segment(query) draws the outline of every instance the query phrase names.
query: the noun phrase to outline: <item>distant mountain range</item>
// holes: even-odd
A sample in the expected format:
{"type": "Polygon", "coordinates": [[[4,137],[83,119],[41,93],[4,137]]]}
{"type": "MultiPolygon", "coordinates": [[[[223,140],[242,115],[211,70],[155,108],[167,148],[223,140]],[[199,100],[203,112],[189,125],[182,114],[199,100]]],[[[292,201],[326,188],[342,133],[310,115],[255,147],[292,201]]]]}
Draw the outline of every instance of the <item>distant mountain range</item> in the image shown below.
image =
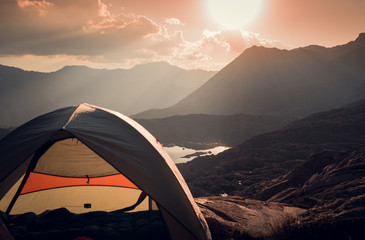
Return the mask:
{"type": "Polygon", "coordinates": [[[161,62],[136,66],[128,70],[119,69],[115,70],[101,70],[93,69],[83,66],[67,66],[55,72],[46,73],[27,71],[17,68],[0,65],[0,126],[16,126],[39,115],[61,107],[87,102],[109,108],[129,115],[152,108],[163,108],[172,105],[199,87],[216,73],[199,70],[186,70],[161,62]]]}
{"type": "Polygon", "coordinates": [[[341,108],[315,114],[301,120],[296,121],[279,130],[257,136],[250,139],[239,145],[216,156],[208,156],[197,158],[189,162],[178,165],[194,196],[218,195],[224,193],[262,200],[277,201],[291,204],[295,206],[313,209],[314,216],[320,212],[341,218],[356,217],[364,217],[365,211],[363,205],[365,198],[364,192],[365,180],[365,99],[341,108]]]}
{"type": "Polygon", "coordinates": [[[328,48],[317,46],[311,46],[289,50],[281,50],[273,48],[255,47],[249,48],[197,90],[171,107],[158,110],[149,110],[136,115],[135,118],[160,118],[169,116],[199,113],[210,114],[237,114],[242,113],[256,115],[296,116],[303,117],[316,112],[323,111],[338,107],[363,98],[365,90],[365,33],[361,33],[357,39],[344,45],[328,48]]]}

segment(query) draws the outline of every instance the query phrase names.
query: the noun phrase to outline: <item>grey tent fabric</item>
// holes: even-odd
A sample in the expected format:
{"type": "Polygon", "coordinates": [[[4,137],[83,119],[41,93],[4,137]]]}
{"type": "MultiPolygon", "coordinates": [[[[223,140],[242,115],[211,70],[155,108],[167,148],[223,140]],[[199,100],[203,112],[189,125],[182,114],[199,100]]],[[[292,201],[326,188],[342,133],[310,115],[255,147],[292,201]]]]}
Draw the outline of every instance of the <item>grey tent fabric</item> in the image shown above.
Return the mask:
{"type": "Polygon", "coordinates": [[[120,173],[145,192],[156,202],[160,209],[171,232],[171,238],[176,239],[183,235],[187,239],[211,239],[210,233],[205,220],[194,200],[183,178],[175,165],[158,141],[149,132],[136,122],[126,116],[114,111],[88,104],[81,104],[77,106],[63,108],[34,119],[15,130],[0,141],[0,205],[4,196],[19,179],[33,166],[33,171],[41,173],[65,176],[69,171],[69,176],[82,177],[88,172],[77,174],[78,164],[87,162],[87,153],[84,158],[69,151],[64,164],[55,165],[51,167],[46,165],[52,164],[53,158],[57,158],[57,153],[63,153],[56,147],[62,147],[61,142],[67,147],[80,146],[77,144],[71,144],[64,140],[71,139],[81,142],[84,150],[88,149],[95,157],[90,158],[90,165],[99,167],[90,167],[90,176],[103,176],[109,174],[120,173]],[[99,159],[105,160],[107,167],[103,166],[99,159]],[[177,231],[182,231],[180,235],[177,231]]]}

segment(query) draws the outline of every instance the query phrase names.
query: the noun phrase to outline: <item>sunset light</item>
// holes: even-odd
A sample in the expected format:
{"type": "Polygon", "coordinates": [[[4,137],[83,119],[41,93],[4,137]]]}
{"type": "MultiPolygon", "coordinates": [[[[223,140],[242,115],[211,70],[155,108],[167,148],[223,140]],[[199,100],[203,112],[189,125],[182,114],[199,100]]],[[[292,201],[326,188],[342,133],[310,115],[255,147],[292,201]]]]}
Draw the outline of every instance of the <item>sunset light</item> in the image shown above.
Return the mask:
{"type": "Polygon", "coordinates": [[[227,1],[215,0],[207,0],[207,10],[209,15],[217,24],[226,29],[238,29],[246,26],[252,22],[256,18],[260,11],[262,4],[263,0],[231,0],[227,1]]]}
{"type": "Polygon", "coordinates": [[[115,68],[129,69],[140,64],[162,61],[184,69],[199,69],[211,71],[220,70],[247,49],[255,45],[272,48],[289,49],[315,44],[330,47],[353,40],[360,32],[364,31],[365,15],[364,16],[365,1],[357,0],[342,1],[324,0],[320,1],[312,0],[303,1],[283,0],[272,1],[256,0],[157,0],[153,1],[137,0],[130,1],[110,0],[79,0],[75,1],[41,0],[13,0],[0,2],[0,29],[3,34],[0,37],[0,64],[14,66],[25,70],[47,72],[57,71],[67,65],[80,65],[94,68],[117,69],[115,68]]]}
{"type": "Polygon", "coordinates": [[[231,239],[336,240],[365,239],[365,64],[365,0],[66,0],[0,0],[0,240],[47,239],[102,240],[210,240],[231,239]]]}

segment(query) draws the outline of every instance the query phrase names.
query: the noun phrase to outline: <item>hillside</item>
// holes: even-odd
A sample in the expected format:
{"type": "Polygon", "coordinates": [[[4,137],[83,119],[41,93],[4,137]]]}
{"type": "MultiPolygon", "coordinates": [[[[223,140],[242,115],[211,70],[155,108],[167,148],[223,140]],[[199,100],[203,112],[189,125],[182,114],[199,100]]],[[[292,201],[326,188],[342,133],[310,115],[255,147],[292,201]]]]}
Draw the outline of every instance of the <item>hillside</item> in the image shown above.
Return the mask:
{"type": "MultiPolygon", "coordinates": [[[[333,162],[341,162],[354,151],[362,151],[365,146],[365,100],[341,108],[315,114],[304,119],[294,122],[279,130],[257,136],[250,139],[236,147],[214,156],[201,157],[184,164],[179,164],[179,168],[192,191],[194,196],[215,195],[226,193],[230,195],[235,195],[266,200],[294,185],[282,185],[278,187],[273,187],[291,176],[289,172],[311,160],[313,155],[326,150],[334,153],[332,157],[333,162]],[[338,151],[339,157],[334,159],[338,151]]],[[[304,175],[304,171],[297,171],[296,177],[301,179],[303,185],[312,175],[304,175]]],[[[318,171],[319,172],[328,165],[324,164],[318,171]]],[[[289,192],[280,194],[281,197],[285,196],[289,192]]],[[[295,182],[294,186],[298,187],[299,182],[295,182]]]]}
{"type": "Polygon", "coordinates": [[[288,119],[270,116],[254,116],[242,114],[234,115],[218,115],[196,114],[191,115],[175,116],[159,119],[135,119],[156,137],[166,146],[171,145],[175,145],[197,149],[201,148],[206,149],[218,146],[235,146],[256,135],[274,130],[284,126],[290,121],[288,119]]]}
{"type": "Polygon", "coordinates": [[[162,108],[172,105],[199,87],[216,73],[199,70],[184,70],[166,63],[159,62],[140,65],[128,70],[119,69],[115,70],[101,70],[80,66],[67,66],[58,71],[49,73],[31,72],[16,68],[4,66],[0,66],[0,110],[0,126],[16,126],[46,112],[62,107],[86,102],[110,108],[125,114],[131,114],[152,108],[162,108]]]}
{"type": "Polygon", "coordinates": [[[349,43],[331,48],[326,48],[318,46],[311,46],[289,50],[281,50],[273,48],[255,47],[249,48],[197,90],[176,104],[166,109],[151,110],[137,114],[135,118],[159,118],[168,116],[198,113],[213,114],[233,114],[242,113],[256,115],[296,116],[303,117],[313,113],[339,107],[362,98],[365,91],[365,69],[364,65],[365,55],[365,33],[361,33],[356,40],[349,43]]]}

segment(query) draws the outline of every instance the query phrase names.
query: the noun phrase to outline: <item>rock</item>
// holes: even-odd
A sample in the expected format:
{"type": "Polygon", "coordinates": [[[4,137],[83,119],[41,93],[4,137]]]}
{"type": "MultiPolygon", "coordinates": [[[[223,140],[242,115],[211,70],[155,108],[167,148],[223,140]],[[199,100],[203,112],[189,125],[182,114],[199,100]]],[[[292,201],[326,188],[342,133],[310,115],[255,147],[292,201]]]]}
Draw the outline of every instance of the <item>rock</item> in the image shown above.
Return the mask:
{"type": "Polygon", "coordinates": [[[244,236],[254,238],[266,236],[270,235],[273,228],[277,227],[288,219],[295,218],[306,211],[306,210],[285,204],[248,199],[236,196],[228,196],[226,197],[203,197],[195,199],[200,207],[202,212],[205,217],[210,228],[214,239],[222,239],[239,238],[244,236]]]}
{"type": "MultiPolygon", "coordinates": [[[[256,136],[235,147],[216,155],[199,157],[186,163],[177,164],[194,197],[207,196],[216,196],[223,193],[257,199],[266,200],[279,193],[285,191],[289,188],[297,188],[302,185],[313,176],[320,173],[322,169],[334,163],[340,163],[335,159],[344,159],[340,156],[355,151],[361,151],[365,146],[365,100],[341,108],[315,114],[294,122],[279,130],[256,136]]],[[[344,171],[353,171],[356,163],[351,163],[353,168],[343,168],[344,171]]],[[[310,204],[313,204],[315,199],[311,198],[310,204]]]]}
{"type": "MultiPolygon", "coordinates": [[[[304,206],[311,209],[316,215],[320,214],[337,219],[365,217],[365,151],[342,152],[323,152],[311,156],[309,160],[289,173],[284,179],[287,182],[292,183],[296,175],[301,175],[302,181],[296,182],[297,186],[289,191],[287,190],[277,192],[270,192],[274,195],[269,200],[288,203],[297,206],[304,206]],[[307,171],[300,171],[305,168],[307,171]],[[302,180],[306,178],[306,182],[302,180]],[[315,166],[322,166],[316,168],[315,166]],[[312,169],[312,171],[307,170],[312,169]]],[[[266,197],[270,197],[269,192],[276,186],[273,186],[263,191],[262,195],[267,194],[266,197]]]]}

